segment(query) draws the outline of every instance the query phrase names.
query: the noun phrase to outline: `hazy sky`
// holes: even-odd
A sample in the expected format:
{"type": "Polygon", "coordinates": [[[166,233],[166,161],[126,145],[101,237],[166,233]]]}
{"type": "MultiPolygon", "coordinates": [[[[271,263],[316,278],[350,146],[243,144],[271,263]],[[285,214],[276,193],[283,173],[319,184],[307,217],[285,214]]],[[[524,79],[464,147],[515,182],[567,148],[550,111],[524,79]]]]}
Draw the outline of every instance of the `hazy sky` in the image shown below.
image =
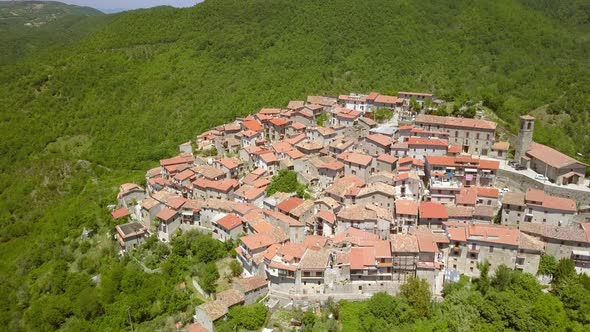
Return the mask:
{"type": "Polygon", "coordinates": [[[65,3],[92,7],[100,9],[119,8],[129,9],[144,8],[162,5],[168,5],[176,7],[185,7],[192,6],[201,0],[123,0],[57,0],[65,3]]]}

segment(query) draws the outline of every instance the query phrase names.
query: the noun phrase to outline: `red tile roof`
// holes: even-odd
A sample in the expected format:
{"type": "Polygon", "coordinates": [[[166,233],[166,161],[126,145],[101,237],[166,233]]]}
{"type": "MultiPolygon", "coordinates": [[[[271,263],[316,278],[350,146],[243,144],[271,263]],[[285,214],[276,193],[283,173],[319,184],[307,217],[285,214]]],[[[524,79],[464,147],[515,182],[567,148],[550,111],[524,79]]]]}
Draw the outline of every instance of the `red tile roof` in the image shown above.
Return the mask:
{"type": "Polygon", "coordinates": [[[294,209],[303,203],[303,199],[302,199],[298,197],[290,197],[277,205],[277,209],[282,212],[287,213],[294,209]]]}
{"type": "Polygon", "coordinates": [[[395,213],[401,215],[410,215],[417,216],[418,214],[418,205],[416,201],[412,200],[409,200],[399,199],[395,201],[395,213]]]}
{"type": "Polygon", "coordinates": [[[267,234],[258,233],[245,236],[240,239],[245,246],[251,250],[255,250],[261,248],[267,247],[271,245],[275,242],[274,238],[267,234]]]}
{"type": "Polygon", "coordinates": [[[258,121],[254,120],[250,120],[242,122],[242,125],[248,130],[258,132],[263,130],[263,128],[261,124],[258,121]]]}
{"type": "Polygon", "coordinates": [[[556,168],[560,168],[568,166],[575,163],[587,165],[556,150],[542,144],[536,143],[533,142],[527,152],[527,154],[536,159],[540,160],[545,163],[551,166],[556,168]]]}
{"type": "Polygon", "coordinates": [[[358,165],[367,166],[372,162],[372,157],[368,155],[358,153],[350,152],[344,152],[336,156],[338,159],[343,161],[346,162],[350,162],[358,165]]]}
{"type": "Polygon", "coordinates": [[[527,204],[537,205],[532,202],[537,202],[541,203],[541,206],[545,208],[564,211],[575,212],[577,211],[576,201],[572,199],[559,197],[555,196],[551,196],[546,194],[541,190],[533,189],[528,189],[525,198],[527,204]]]}
{"type": "Polygon", "coordinates": [[[395,164],[395,162],[399,159],[389,154],[387,154],[382,153],[378,155],[377,160],[383,162],[390,164],[395,164]]]}
{"type": "Polygon", "coordinates": [[[228,230],[232,230],[240,226],[242,226],[243,220],[238,216],[234,214],[227,214],[227,215],[217,221],[217,224],[228,230]]]}
{"type": "Polygon", "coordinates": [[[448,219],[448,215],[445,206],[441,204],[433,202],[421,202],[419,208],[420,214],[420,218],[444,219],[448,219]]]}
{"type": "Polygon", "coordinates": [[[433,139],[417,137],[410,137],[407,142],[409,147],[416,145],[426,146],[430,146],[447,147],[449,145],[447,140],[439,139],[433,139]]]}
{"type": "Polygon", "coordinates": [[[368,134],[370,135],[366,136],[366,139],[370,141],[378,144],[382,146],[388,146],[392,144],[392,142],[391,138],[381,134],[368,134]]]}
{"type": "Polygon", "coordinates": [[[316,215],[316,217],[320,218],[326,221],[331,224],[334,224],[336,220],[336,217],[333,212],[332,212],[325,210],[321,210],[323,211],[319,211],[316,215]]]}
{"type": "Polygon", "coordinates": [[[350,254],[350,270],[358,270],[363,269],[368,266],[375,266],[376,262],[375,261],[375,251],[373,247],[352,247],[350,254]]]}
{"type": "Polygon", "coordinates": [[[163,209],[155,216],[158,218],[163,220],[164,221],[168,221],[174,217],[177,213],[178,212],[174,210],[167,207],[163,209]]]}
{"type": "Polygon", "coordinates": [[[129,210],[128,212],[127,208],[122,207],[112,212],[111,214],[114,219],[119,219],[127,216],[130,215],[129,210]]]}
{"type": "Polygon", "coordinates": [[[418,124],[422,123],[427,124],[443,126],[448,126],[465,128],[472,129],[481,129],[496,130],[496,124],[495,122],[477,119],[465,118],[448,117],[431,115],[419,114],[416,118],[415,122],[418,124]]]}

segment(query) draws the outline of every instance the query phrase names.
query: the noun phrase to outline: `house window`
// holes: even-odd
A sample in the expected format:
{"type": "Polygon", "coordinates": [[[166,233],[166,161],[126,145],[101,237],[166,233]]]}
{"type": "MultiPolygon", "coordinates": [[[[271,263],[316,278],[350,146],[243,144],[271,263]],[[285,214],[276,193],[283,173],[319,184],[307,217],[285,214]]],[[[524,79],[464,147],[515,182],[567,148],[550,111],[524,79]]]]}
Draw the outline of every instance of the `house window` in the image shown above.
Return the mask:
{"type": "Polygon", "coordinates": [[[493,253],[494,249],[494,247],[492,246],[490,246],[489,251],[491,253],[493,253]]]}

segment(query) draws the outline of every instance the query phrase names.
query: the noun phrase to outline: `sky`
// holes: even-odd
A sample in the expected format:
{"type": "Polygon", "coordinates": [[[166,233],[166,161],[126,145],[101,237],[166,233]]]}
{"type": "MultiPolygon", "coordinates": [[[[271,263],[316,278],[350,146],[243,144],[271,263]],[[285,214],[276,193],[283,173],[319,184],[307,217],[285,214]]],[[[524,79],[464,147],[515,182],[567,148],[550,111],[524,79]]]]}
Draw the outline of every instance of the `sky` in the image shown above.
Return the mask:
{"type": "Polygon", "coordinates": [[[201,1],[197,0],[56,0],[58,1],[70,4],[85,6],[101,9],[111,9],[115,8],[126,9],[130,9],[145,8],[163,5],[168,5],[176,7],[187,7],[192,6],[196,3],[201,1]]]}

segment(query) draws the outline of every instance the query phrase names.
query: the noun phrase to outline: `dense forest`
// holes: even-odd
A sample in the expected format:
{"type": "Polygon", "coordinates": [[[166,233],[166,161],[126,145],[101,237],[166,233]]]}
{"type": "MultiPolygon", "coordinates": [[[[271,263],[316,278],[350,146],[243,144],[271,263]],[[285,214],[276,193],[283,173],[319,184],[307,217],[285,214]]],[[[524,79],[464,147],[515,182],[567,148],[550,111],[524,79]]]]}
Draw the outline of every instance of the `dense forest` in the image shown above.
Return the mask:
{"type": "MultiPolygon", "coordinates": [[[[192,8],[178,9],[163,7],[111,15],[72,13],[35,27],[10,25],[7,20],[0,21],[0,56],[0,186],[0,324],[10,330],[119,330],[127,328],[130,320],[143,331],[165,326],[175,314],[184,320],[198,299],[178,291],[178,286],[201,263],[209,276],[216,274],[209,261],[196,258],[196,248],[170,255],[182,262],[176,270],[162,266],[162,273],[145,273],[134,259],[119,259],[111,235],[114,225],[106,207],[114,202],[120,182],[143,183],[144,171],[157,164],[157,160],[176,153],[176,146],[210,127],[256,111],[262,106],[283,106],[291,99],[303,99],[306,95],[377,91],[394,95],[399,90],[427,90],[448,101],[482,101],[500,117],[502,126],[514,131],[518,115],[531,112],[539,118],[534,137],[569,154],[590,155],[590,137],[587,128],[590,111],[590,10],[586,1],[473,0],[469,1],[433,0],[424,1],[388,0],[360,1],[208,0],[192,8]],[[84,228],[95,231],[90,239],[80,237],[84,228]]],[[[559,296],[569,321],[587,325],[587,318],[571,318],[569,306],[585,306],[574,301],[586,284],[559,296]]],[[[469,316],[457,311],[457,324],[448,330],[461,330],[469,316]]],[[[490,313],[490,317],[508,322],[507,314],[490,313]]],[[[532,325],[508,325],[504,328],[527,329],[532,325]]],[[[443,302],[450,310],[460,299],[443,302]]]]}

